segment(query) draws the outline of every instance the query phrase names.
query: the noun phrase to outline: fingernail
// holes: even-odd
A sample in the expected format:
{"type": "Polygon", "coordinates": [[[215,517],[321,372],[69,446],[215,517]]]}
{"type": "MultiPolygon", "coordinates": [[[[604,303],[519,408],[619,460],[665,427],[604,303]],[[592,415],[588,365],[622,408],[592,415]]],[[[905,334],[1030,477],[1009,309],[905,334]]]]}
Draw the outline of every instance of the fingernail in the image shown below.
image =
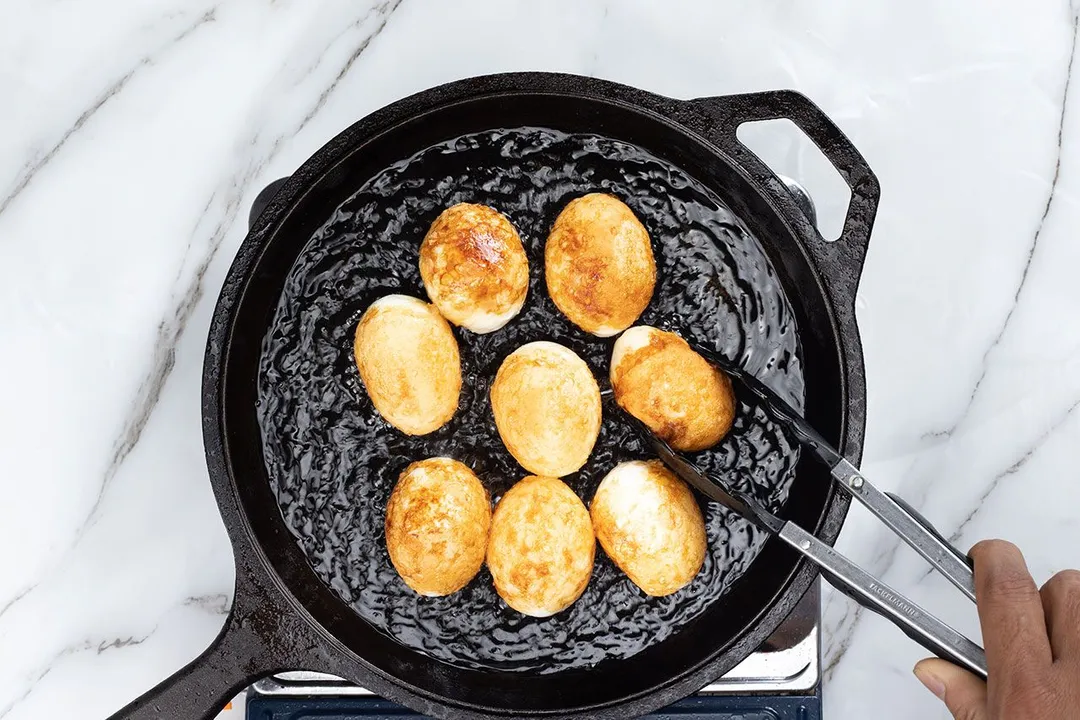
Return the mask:
{"type": "Polygon", "coordinates": [[[914,670],[914,673],[921,683],[940,700],[944,701],[945,693],[946,688],[944,684],[937,676],[926,670],[917,666],[914,670]]]}

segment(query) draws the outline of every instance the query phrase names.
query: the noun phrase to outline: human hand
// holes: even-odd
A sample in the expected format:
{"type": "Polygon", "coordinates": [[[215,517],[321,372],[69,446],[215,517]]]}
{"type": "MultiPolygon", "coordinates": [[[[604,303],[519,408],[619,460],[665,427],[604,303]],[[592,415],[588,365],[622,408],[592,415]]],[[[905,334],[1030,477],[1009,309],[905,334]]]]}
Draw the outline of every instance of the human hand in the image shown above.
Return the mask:
{"type": "Polygon", "coordinates": [[[1080,570],[1066,570],[1058,573],[1038,590],[1018,548],[1006,541],[990,540],[978,543],[972,549],[978,610],[986,653],[989,678],[987,682],[945,660],[929,659],[918,662],[914,671],[921,682],[944,702],[956,720],[1077,720],[1080,716],[1080,570]]]}

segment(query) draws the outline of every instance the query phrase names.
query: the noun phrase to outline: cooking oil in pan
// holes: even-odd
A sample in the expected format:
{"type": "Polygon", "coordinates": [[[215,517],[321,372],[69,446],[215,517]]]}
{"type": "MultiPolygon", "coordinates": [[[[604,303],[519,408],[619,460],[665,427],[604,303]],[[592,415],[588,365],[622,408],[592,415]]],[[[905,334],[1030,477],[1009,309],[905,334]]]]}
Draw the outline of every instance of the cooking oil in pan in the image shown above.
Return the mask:
{"type": "MultiPolygon", "coordinates": [[[[459,666],[549,673],[629,656],[667,638],[718,601],[754,558],[765,539],[754,527],[715,504],[705,507],[709,551],[701,572],[689,586],[666,598],[645,597],[598,549],[592,580],[582,597],[567,610],[545,620],[522,616],[502,604],[485,569],[464,590],[444,598],[422,598],[407,588],[391,566],[384,542],[384,507],[397,477],[409,462],[432,456],[451,456],[471,466],[496,499],[526,473],[501,445],[488,400],[489,385],[502,359],[524,343],[544,339],[568,345],[591,365],[604,389],[613,339],[595,339],[568,323],[545,294],[542,245],[556,216],[569,200],[588,192],[608,192],[626,201],[651,233],[658,272],[655,295],[639,322],[673,329],[694,341],[738,359],[800,410],[804,392],[794,315],[759,244],[714,194],[679,169],[633,145],[593,135],[570,135],[536,127],[473,133],[432,147],[381,171],[340,206],[312,238],[291,270],[264,345],[259,378],[259,414],[266,466],[283,516],[315,571],[360,617],[406,646],[459,666]],[[523,312],[502,329],[484,336],[456,329],[465,378],[459,408],[451,423],[426,437],[407,437],[381,420],[363,390],[352,356],[352,335],[361,312],[376,298],[395,292],[426,298],[418,270],[418,248],[429,225],[443,209],[459,201],[488,204],[508,216],[520,233],[530,261],[530,290],[523,312]]],[[[707,470],[725,475],[776,509],[785,500],[799,453],[762,413],[743,406],[728,438],[696,459],[707,470]]],[[[606,396],[602,431],[588,464],[566,480],[588,505],[599,481],[618,462],[650,456],[606,396]]]]}

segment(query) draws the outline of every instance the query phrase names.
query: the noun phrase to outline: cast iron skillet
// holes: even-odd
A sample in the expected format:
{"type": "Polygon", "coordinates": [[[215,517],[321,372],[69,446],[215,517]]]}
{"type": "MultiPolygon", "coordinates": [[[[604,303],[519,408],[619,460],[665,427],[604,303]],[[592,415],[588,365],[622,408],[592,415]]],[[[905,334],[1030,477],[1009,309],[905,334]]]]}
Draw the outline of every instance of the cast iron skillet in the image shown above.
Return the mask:
{"type": "MultiPolygon", "coordinates": [[[[679,101],[604,81],[568,75],[524,73],[480,77],[444,85],[401,100],[361,120],[332,140],[282,184],[256,219],[227,276],[212,320],[204,367],[203,428],[209,473],[237,561],[234,607],[220,635],[199,658],[114,716],[131,720],[211,718],[231,696],[260,677],[282,670],[301,669],[333,673],[425,714],[443,718],[542,717],[621,718],[646,713],[692,693],[735,666],[769,636],[813,583],[817,571],[783,546],[771,541],[725,597],[723,612],[706,612],[676,635],[629,659],[604,663],[591,670],[538,675],[455,668],[402,646],[370,627],[317,578],[282,519],[266,476],[255,409],[261,344],[292,262],[330,212],[373,173],[438,141],[486,129],[531,126],[594,133],[636,144],[692,174],[722,198],[761,242],[794,309],[802,343],[808,419],[851,460],[860,459],[865,417],[863,358],[854,313],[854,299],[878,202],[879,182],[845,135],[804,96],[785,91],[679,101]],[[813,139],[851,187],[851,203],[840,240],[826,244],[781,181],[735,137],[743,122],[789,118],[813,139]]],[[[782,514],[832,544],[849,507],[846,495],[834,491],[824,468],[802,461],[782,514]]]]}

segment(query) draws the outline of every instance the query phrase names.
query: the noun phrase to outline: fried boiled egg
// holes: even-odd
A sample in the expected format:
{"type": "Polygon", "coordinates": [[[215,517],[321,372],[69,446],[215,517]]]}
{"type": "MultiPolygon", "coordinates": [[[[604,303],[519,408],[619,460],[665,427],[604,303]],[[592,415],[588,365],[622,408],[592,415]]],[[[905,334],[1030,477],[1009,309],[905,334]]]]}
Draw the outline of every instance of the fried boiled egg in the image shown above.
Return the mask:
{"type": "Polygon", "coordinates": [[[415,298],[402,295],[390,295],[373,302],[360,319],[354,338],[354,356],[364,386],[376,409],[387,422],[408,435],[422,435],[434,431],[449,421],[457,409],[462,380],[460,357],[456,340],[448,324],[435,307],[415,298]]]}
{"type": "Polygon", "coordinates": [[[497,592],[509,606],[525,615],[547,617],[567,608],[582,594],[590,579],[595,553],[595,540],[589,514],[582,502],[566,484],[556,478],[529,476],[515,484],[500,500],[493,515],[487,553],[487,561],[497,592]]]}
{"type": "Polygon", "coordinates": [[[702,513],[690,488],[659,461],[627,461],[613,468],[600,483],[590,506],[591,519],[598,539],[605,552],[633,583],[650,596],[664,596],[674,593],[689,583],[703,566],[706,549],[706,534],[702,513]]]}
{"type": "Polygon", "coordinates": [[[631,210],[620,200],[608,194],[592,193],[571,201],[557,217],[545,245],[545,277],[549,295],[563,314],[581,329],[601,337],[613,336],[632,325],[650,302],[656,281],[656,267],[648,232],[631,210]]]}
{"type": "Polygon", "coordinates": [[[508,356],[499,368],[490,391],[491,404],[498,431],[507,449],[526,470],[539,475],[559,477],[578,471],[587,461],[599,433],[602,414],[599,388],[587,364],[571,350],[556,343],[541,341],[526,344],[508,356]]]}
{"type": "Polygon", "coordinates": [[[449,458],[437,457],[410,464],[400,476],[387,505],[385,528],[387,547],[393,565],[406,584],[422,596],[441,596],[455,592],[463,587],[477,574],[484,561],[492,512],[489,496],[477,476],[461,462],[449,458]]]}
{"type": "Polygon", "coordinates": [[[507,218],[495,210],[484,205],[461,203],[444,210],[432,224],[420,247],[419,266],[425,288],[431,300],[448,321],[477,333],[486,333],[499,329],[520,312],[525,302],[529,279],[528,261],[518,233],[507,218]]]}
{"type": "Polygon", "coordinates": [[[718,443],[730,429],[734,420],[736,404],[730,379],[698,354],[678,335],[647,326],[638,326],[625,331],[614,344],[610,367],[610,379],[617,403],[625,410],[646,424],[651,430],[679,451],[696,451],[706,449],[718,443]]]}

